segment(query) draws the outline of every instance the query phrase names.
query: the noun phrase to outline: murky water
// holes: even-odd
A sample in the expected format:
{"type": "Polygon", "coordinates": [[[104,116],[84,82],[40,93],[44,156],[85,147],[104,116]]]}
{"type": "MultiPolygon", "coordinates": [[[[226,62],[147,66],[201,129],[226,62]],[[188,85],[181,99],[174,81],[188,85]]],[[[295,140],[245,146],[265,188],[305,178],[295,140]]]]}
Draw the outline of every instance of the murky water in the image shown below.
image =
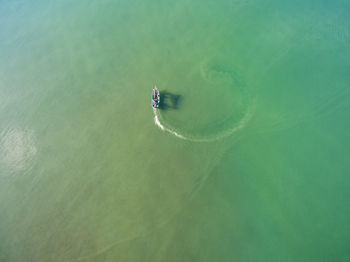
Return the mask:
{"type": "Polygon", "coordinates": [[[156,1],[37,1],[33,3],[0,0],[0,261],[349,261],[350,210],[348,206],[350,180],[348,176],[350,148],[349,129],[350,95],[350,4],[346,1],[204,1],[178,1],[171,3],[156,1]],[[161,90],[162,109],[152,110],[150,98],[154,84],[161,90]]]}

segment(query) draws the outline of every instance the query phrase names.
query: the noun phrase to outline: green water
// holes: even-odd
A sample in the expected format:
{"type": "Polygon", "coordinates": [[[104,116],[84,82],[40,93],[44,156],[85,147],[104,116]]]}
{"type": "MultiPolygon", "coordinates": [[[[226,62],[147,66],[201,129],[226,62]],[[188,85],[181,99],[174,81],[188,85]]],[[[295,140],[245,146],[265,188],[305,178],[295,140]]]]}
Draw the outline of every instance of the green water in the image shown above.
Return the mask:
{"type": "Polygon", "coordinates": [[[346,0],[306,1],[249,0],[189,1],[179,0],[171,3],[155,0],[146,1],[4,1],[0,1],[0,261],[301,261],[350,261],[350,189],[350,135],[350,2],[346,0]],[[161,110],[152,111],[151,92],[155,84],[160,90],[163,103],[161,110]]]}

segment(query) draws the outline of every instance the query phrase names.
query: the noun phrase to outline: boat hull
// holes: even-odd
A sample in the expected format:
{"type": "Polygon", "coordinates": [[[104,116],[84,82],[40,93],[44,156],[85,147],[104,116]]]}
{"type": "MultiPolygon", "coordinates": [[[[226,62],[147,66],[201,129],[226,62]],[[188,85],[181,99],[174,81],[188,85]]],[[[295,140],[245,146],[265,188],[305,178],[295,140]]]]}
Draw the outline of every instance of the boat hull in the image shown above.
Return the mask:
{"type": "Polygon", "coordinates": [[[156,87],[154,90],[153,88],[152,99],[152,107],[155,108],[159,108],[160,102],[160,94],[158,89],[156,87]]]}

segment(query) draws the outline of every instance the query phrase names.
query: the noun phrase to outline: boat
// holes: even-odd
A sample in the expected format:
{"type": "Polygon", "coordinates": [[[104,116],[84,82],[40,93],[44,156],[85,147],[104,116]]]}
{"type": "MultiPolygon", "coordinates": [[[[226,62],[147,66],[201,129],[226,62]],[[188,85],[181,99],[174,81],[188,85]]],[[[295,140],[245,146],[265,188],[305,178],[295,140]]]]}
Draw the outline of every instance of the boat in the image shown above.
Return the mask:
{"type": "Polygon", "coordinates": [[[160,99],[160,95],[159,91],[155,85],[155,88],[153,89],[152,96],[152,107],[155,108],[159,108],[160,99]]]}

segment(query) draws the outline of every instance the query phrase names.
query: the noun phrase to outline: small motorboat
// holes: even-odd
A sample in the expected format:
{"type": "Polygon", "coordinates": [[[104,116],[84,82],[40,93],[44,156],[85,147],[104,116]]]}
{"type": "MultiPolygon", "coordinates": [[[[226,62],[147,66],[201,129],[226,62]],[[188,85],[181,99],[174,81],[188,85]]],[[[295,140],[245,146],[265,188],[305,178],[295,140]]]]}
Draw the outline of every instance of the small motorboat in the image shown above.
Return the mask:
{"type": "Polygon", "coordinates": [[[152,107],[155,108],[159,108],[160,98],[159,90],[158,90],[156,86],[155,87],[153,90],[152,97],[152,107]]]}

